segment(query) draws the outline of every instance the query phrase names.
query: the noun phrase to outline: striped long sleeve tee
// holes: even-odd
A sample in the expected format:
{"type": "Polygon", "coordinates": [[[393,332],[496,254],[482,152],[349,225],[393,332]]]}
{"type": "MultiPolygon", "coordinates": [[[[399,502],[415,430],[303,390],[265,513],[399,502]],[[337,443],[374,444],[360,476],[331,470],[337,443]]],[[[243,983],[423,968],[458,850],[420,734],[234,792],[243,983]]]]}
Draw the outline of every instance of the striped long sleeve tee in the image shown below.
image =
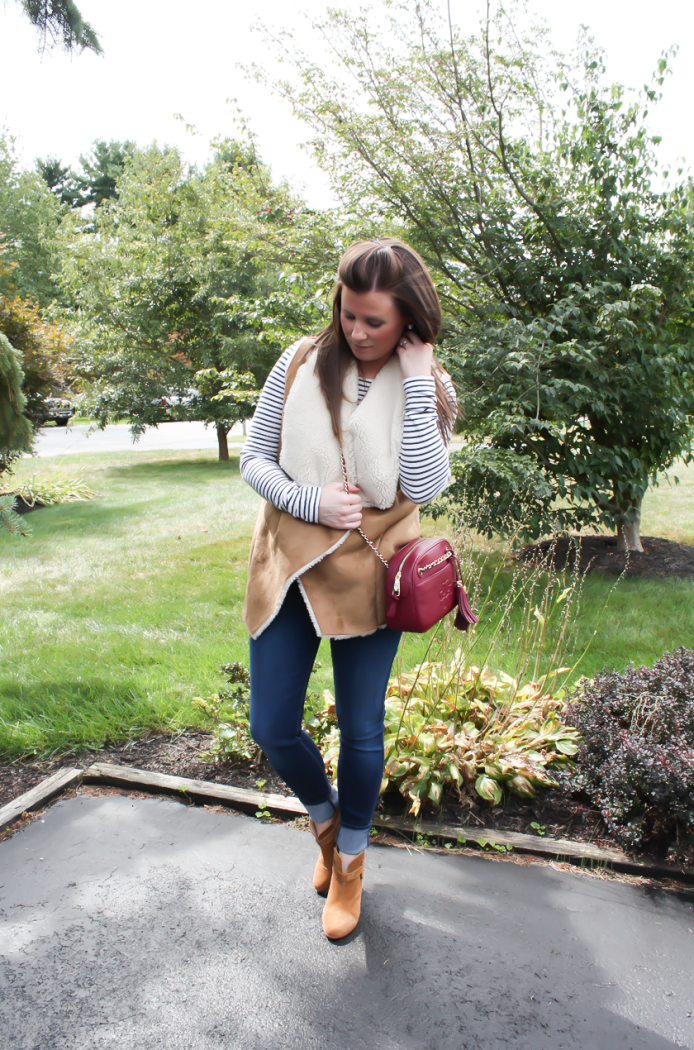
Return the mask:
{"type": "MultiPolygon", "coordinates": [[[[265,499],[279,509],[310,523],[318,523],[321,487],[297,485],[280,467],[278,461],[287,369],[300,343],[295,343],[284,352],[271,371],[262,391],[240,459],[241,475],[248,484],[265,499]]],[[[400,459],[400,487],[406,497],[417,504],[433,500],[449,483],[448,442],[444,442],[438,428],[434,377],[411,377],[403,380],[405,395],[404,425],[400,459]]],[[[372,380],[359,378],[359,403],[368,391],[372,380]]],[[[449,379],[445,381],[451,401],[455,401],[455,391],[449,379]]]]}

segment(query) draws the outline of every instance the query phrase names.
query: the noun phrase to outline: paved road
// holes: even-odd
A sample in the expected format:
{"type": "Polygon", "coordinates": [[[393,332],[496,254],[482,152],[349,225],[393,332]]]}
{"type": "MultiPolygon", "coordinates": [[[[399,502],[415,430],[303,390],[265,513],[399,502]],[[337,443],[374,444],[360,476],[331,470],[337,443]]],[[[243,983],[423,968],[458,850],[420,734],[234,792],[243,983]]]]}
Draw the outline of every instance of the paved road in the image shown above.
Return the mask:
{"type": "MultiPolygon", "coordinates": [[[[205,428],[202,423],[190,422],[167,422],[156,428],[150,428],[134,445],[128,424],[109,425],[102,431],[95,431],[89,434],[89,425],[71,426],[67,428],[45,427],[40,431],[35,443],[36,453],[40,456],[62,456],[76,453],[135,450],[146,451],[165,449],[193,450],[198,449],[217,449],[216,431],[212,428],[205,428]]],[[[234,439],[242,437],[242,425],[238,424],[232,430],[229,437],[231,450],[235,447],[234,439]]]]}
{"type": "Polygon", "coordinates": [[[192,808],[165,799],[133,799],[115,795],[64,800],[0,846],[0,1043],[5,1050],[220,1050],[599,1050],[656,1050],[694,1046],[694,898],[535,867],[372,847],[368,860],[363,918],[356,936],[341,945],[326,942],[320,928],[321,903],[309,883],[316,848],[308,834],[238,816],[192,808]]]}
{"type": "MultiPolygon", "coordinates": [[[[89,425],[62,427],[43,427],[35,442],[36,453],[40,456],[60,456],[78,453],[135,450],[146,451],[164,449],[217,449],[217,437],[214,428],[205,428],[204,424],[195,422],[166,422],[155,428],[149,428],[134,445],[128,424],[116,424],[107,426],[103,431],[95,431],[89,434],[89,425]]],[[[242,435],[242,425],[238,424],[231,431],[231,438],[242,435]]]]}

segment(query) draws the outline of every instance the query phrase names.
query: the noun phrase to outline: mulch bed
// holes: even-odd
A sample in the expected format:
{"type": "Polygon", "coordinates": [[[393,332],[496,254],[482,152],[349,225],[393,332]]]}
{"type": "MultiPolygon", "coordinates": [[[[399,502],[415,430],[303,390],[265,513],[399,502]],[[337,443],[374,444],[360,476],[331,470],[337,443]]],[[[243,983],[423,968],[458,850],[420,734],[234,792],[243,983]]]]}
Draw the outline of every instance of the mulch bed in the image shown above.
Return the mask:
{"type": "Polygon", "coordinates": [[[602,535],[588,535],[580,537],[563,537],[526,546],[518,553],[518,557],[527,561],[542,560],[552,564],[558,571],[566,568],[573,570],[575,566],[577,544],[581,543],[579,569],[580,573],[595,573],[616,577],[624,573],[627,578],[657,577],[664,578],[694,578],[694,547],[657,537],[641,537],[643,552],[618,553],[616,536],[602,535]]]}
{"type": "Polygon", "coordinates": [[[14,500],[13,508],[16,513],[22,515],[44,507],[44,503],[36,502],[32,503],[28,502],[19,494],[15,492],[3,492],[2,495],[14,495],[15,499],[14,500]]]}
{"type": "MultiPolygon", "coordinates": [[[[188,730],[178,735],[152,734],[127,743],[44,762],[22,762],[0,764],[0,806],[19,796],[47,776],[66,766],[86,767],[97,761],[128,765],[141,769],[258,790],[258,780],[265,781],[262,791],[290,795],[289,791],[267,763],[233,762],[211,762],[201,756],[210,747],[211,735],[202,731],[188,730]]],[[[531,800],[511,796],[504,806],[493,807],[481,800],[466,799],[462,804],[452,795],[445,795],[441,808],[426,807],[421,815],[424,820],[469,827],[471,840],[476,827],[536,834],[539,830],[530,826],[536,822],[547,837],[566,838],[601,846],[614,846],[598,810],[551,789],[531,800]]],[[[410,804],[397,792],[387,792],[379,804],[387,814],[405,816],[410,804]]]]}
{"type": "Polygon", "coordinates": [[[61,757],[53,761],[0,763],[0,807],[25,792],[46,777],[67,766],[86,768],[97,761],[132,766],[140,769],[258,790],[257,780],[265,780],[264,791],[287,795],[292,794],[267,764],[257,767],[247,763],[226,762],[218,763],[203,759],[202,754],[210,747],[211,735],[203,731],[188,730],[180,734],[152,733],[132,741],[61,757]]]}

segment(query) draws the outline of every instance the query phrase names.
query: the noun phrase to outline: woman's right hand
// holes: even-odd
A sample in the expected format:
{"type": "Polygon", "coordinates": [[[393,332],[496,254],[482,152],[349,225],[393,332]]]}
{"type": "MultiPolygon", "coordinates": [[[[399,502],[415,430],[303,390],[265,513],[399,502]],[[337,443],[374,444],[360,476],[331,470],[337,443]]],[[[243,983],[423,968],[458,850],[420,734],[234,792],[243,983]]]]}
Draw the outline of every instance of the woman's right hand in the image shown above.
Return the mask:
{"type": "Polygon", "coordinates": [[[319,508],[319,523],[330,528],[341,529],[355,529],[360,526],[362,515],[362,506],[359,487],[354,485],[348,485],[349,491],[345,492],[343,484],[338,481],[322,487],[319,508]]]}

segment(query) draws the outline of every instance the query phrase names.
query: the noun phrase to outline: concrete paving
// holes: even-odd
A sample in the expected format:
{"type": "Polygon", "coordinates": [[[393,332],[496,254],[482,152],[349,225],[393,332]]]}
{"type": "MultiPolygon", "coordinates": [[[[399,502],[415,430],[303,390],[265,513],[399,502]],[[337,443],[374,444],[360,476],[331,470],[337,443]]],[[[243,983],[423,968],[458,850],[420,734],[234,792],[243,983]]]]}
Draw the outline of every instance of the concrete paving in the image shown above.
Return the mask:
{"type": "MultiPolygon", "coordinates": [[[[43,427],[35,440],[35,453],[41,457],[63,456],[80,453],[135,450],[146,451],[173,449],[187,450],[206,449],[218,449],[216,430],[199,422],[174,422],[162,423],[158,428],[149,428],[134,444],[128,423],[109,425],[103,430],[90,431],[90,425],[77,425],[64,427],[43,427]]],[[[242,437],[243,429],[239,423],[230,433],[229,438],[232,449],[234,438],[242,437]]]]}
{"type": "Polygon", "coordinates": [[[374,847],[369,851],[362,923],[346,944],[327,943],[319,926],[322,904],[309,884],[316,848],[309,834],[235,815],[190,808],[170,800],[84,795],[58,802],[38,820],[0,844],[0,1044],[4,1050],[179,1050],[501,1050],[617,1050],[653,1050],[694,1046],[694,897],[531,866],[374,847]]]}

